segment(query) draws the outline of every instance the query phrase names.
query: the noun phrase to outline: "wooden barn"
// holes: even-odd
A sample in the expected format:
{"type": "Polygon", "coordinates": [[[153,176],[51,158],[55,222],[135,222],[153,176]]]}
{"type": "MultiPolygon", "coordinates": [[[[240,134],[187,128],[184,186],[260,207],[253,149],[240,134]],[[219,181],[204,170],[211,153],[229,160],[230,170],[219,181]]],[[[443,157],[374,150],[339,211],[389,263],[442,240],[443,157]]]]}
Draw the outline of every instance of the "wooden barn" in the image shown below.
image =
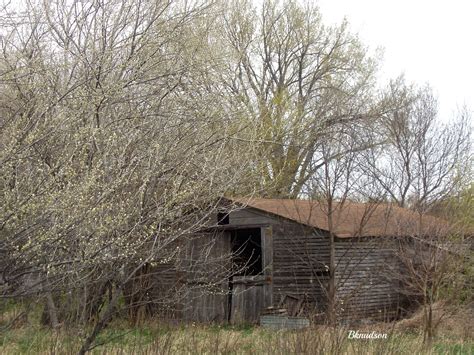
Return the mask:
{"type": "Polygon", "coordinates": [[[397,279],[392,277],[398,266],[393,254],[396,238],[422,233],[431,233],[428,229],[439,226],[439,221],[431,216],[421,233],[417,218],[410,211],[392,206],[347,202],[332,206],[332,228],[328,227],[328,207],[315,201],[249,198],[245,199],[226,199],[206,230],[194,236],[181,247],[182,255],[178,266],[165,263],[154,267],[158,280],[150,297],[163,298],[163,291],[180,293],[182,297],[168,296],[169,299],[182,300],[166,305],[174,317],[191,321],[208,322],[250,323],[259,321],[261,314],[285,310],[291,316],[301,315],[319,318],[324,315],[327,305],[327,288],[329,280],[330,245],[330,229],[334,237],[336,304],[338,319],[363,319],[368,318],[391,319],[397,316],[401,300],[397,279]]]}

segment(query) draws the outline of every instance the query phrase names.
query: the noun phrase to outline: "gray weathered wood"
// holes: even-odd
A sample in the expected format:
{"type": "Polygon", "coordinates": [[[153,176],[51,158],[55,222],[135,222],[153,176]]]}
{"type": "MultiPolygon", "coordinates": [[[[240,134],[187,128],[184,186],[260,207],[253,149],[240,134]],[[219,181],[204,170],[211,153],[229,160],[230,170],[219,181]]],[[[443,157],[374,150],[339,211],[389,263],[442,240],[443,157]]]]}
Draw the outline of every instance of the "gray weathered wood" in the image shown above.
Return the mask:
{"type": "Polygon", "coordinates": [[[263,262],[262,267],[265,281],[263,294],[263,303],[264,307],[269,307],[273,305],[273,237],[272,226],[269,227],[261,228],[261,239],[263,262]]]}
{"type": "Polygon", "coordinates": [[[232,281],[233,285],[231,313],[231,324],[254,323],[258,323],[261,313],[264,308],[264,290],[265,278],[262,274],[258,276],[235,276],[232,281]]]}
{"type": "Polygon", "coordinates": [[[226,232],[212,236],[205,234],[195,237],[187,246],[188,269],[187,284],[189,291],[186,298],[184,313],[184,319],[201,322],[226,322],[229,314],[228,303],[228,273],[231,269],[230,260],[230,234],[226,232]]]}

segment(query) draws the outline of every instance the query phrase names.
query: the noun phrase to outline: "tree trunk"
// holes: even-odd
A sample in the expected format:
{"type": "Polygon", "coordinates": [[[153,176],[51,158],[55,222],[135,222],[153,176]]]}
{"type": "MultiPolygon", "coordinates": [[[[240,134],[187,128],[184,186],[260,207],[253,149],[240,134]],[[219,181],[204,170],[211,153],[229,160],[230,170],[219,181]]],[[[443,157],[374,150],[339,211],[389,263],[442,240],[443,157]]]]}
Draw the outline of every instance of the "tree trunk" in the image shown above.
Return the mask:
{"type": "Polygon", "coordinates": [[[328,292],[328,305],[327,318],[330,326],[335,326],[336,322],[336,307],[335,303],[336,299],[335,270],[335,239],[333,231],[332,206],[332,200],[328,198],[328,226],[330,237],[329,243],[330,243],[329,277],[328,292]]]}
{"type": "Polygon", "coordinates": [[[427,311],[425,327],[424,334],[424,341],[425,345],[429,346],[432,344],[433,338],[433,315],[432,304],[430,301],[429,303],[426,307],[427,307],[427,311]]]}
{"type": "Polygon", "coordinates": [[[111,300],[107,307],[107,308],[102,316],[97,322],[93,330],[89,336],[85,340],[78,354],[82,355],[86,354],[87,351],[91,350],[91,346],[99,333],[102,331],[111,319],[121,295],[122,291],[122,287],[119,287],[114,295],[113,295],[111,300]]]}
{"type": "Polygon", "coordinates": [[[54,328],[55,329],[59,327],[59,323],[58,319],[57,310],[51,292],[47,292],[46,295],[47,307],[49,319],[49,321],[53,329],[54,328]]]}
{"type": "Polygon", "coordinates": [[[329,280],[328,299],[328,319],[330,326],[334,326],[336,322],[335,309],[335,300],[336,296],[335,287],[335,251],[334,240],[334,236],[331,232],[330,241],[330,263],[329,272],[330,276],[329,280]]]}

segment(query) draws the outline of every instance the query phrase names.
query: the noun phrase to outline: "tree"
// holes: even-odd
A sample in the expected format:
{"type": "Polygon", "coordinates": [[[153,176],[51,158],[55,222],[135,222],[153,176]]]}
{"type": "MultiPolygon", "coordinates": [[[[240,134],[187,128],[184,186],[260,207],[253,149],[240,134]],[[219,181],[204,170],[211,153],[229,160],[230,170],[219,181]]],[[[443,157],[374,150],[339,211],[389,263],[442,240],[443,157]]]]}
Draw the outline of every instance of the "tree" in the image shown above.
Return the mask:
{"type": "Polygon", "coordinates": [[[448,123],[441,123],[438,114],[437,101],[429,87],[418,88],[405,84],[403,77],[391,83],[384,100],[393,102],[387,105],[396,108],[383,116],[379,127],[383,138],[386,144],[367,150],[367,162],[369,166],[366,173],[373,177],[391,200],[399,206],[412,208],[422,213],[427,212],[434,203],[441,200],[466,184],[470,182],[469,171],[472,159],[472,153],[470,145],[471,128],[469,124],[471,115],[467,109],[460,110],[455,118],[448,123]]]}
{"type": "Polygon", "coordinates": [[[231,136],[239,129],[236,123],[216,131],[215,127],[233,119],[233,112],[219,103],[218,95],[209,90],[208,67],[213,64],[204,60],[201,45],[207,24],[213,17],[208,2],[125,0],[75,2],[51,1],[27,2],[21,9],[8,7],[2,9],[1,100],[0,154],[1,174],[0,248],[2,255],[2,298],[18,298],[36,295],[45,300],[46,320],[55,328],[62,322],[96,320],[94,329],[85,339],[81,353],[88,351],[97,335],[112,317],[127,285],[147,263],[167,260],[175,256],[170,250],[176,241],[184,240],[204,226],[216,207],[216,202],[242,177],[247,154],[231,136]]]}
{"type": "Polygon", "coordinates": [[[400,294],[408,301],[408,306],[419,306],[423,313],[423,337],[424,343],[430,345],[434,338],[437,327],[446,315],[451,312],[450,303],[457,298],[460,291],[469,286],[470,280],[466,277],[460,277],[467,267],[473,268],[467,245],[460,243],[459,236],[455,232],[447,230],[445,225],[438,224],[424,227],[424,234],[414,230],[412,234],[399,240],[395,255],[399,262],[399,268],[392,268],[388,264],[387,271],[387,277],[393,280],[398,280],[400,294]]]}
{"type": "Polygon", "coordinates": [[[349,125],[355,126],[362,122],[376,118],[382,107],[374,102],[373,90],[377,60],[367,55],[367,50],[356,37],[350,33],[346,22],[337,27],[327,27],[323,25],[319,11],[316,7],[299,5],[296,1],[264,1],[261,7],[255,9],[249,1],[232,1],[226,8],[221,27],[230,59],[223,84],[242,111],[243,118],[251,132],[257,132],[256,146],[260,154],[260,160],[250,163],[253,173],[260,183],[260,195],[276,197],[297,197],[312,174],[325,164],[318,158],[324,139],[340,126],[349,125]]]}
{"type": "MultiPolygon", "coordinates": [[[[328,276],[325,284],[327,299],[326,317],[329,324],[333,326],[338,322],[338,316],[342,310],[360,290],[363,285],[362,281],[358,286],[353,283],[348,288],[345,284],[353,277],[354,266],[359,264],[372,253],[377,254],[375,246],[380,247],[382,243],[374,244],[369,241],[360,242],[359,238],[363,233],[367,223],[383,198],[383,193],[369,176],[365,176],[362,156],[357,147],[367,145],[371,135],[362,135],[358,129],[344,127],[330,134],[322,143],[321,158],[323,164],[322,168],[316,170],[304,187],[304,192],[315,207],[312,214],[325,216],[328,234],[321,236],[328,239],[329,255],[327,268],[328,276]],[[354,230],[353,241],[344,245],[344,254],[338,253],[335,246],[342,241],[337,237],[337,232],[348,218],[358,224],[358,230],[354,230]],[[365,202],[365,207],[358,217],[352,214],[348,217],[348,210],[354,202],[365,202]],[[356,251],[352,256],[351,251],[356,251]],[[347,292],[350,288],[351,292],[347,292]]],[[[316,236],[319,231],[315,230],[316,236]]]]}
{"type": "MultiPolygon", "coordinates": [[[[393,270],[389,277],[399,280],[401,293],[408,297],[411,303],[416,303],[422,307],[424,314],[424,339],[428,344],[432,341],[437,324],[433,318],[433,308],[435,303],[441,299],[442,290],[451,286],[454,280],[462,281],[457,276],[465,265],[463,238],[464,233],[455,227],[448,228],[448,222],[434,221],[429,214],[435,214],[440,204],[472,181],[471,171],[472,157],[470,142],[471,128],[469,124],[471,115],[466,108],[460,110],[454,120],[444,124],[439,121],[436,99],[428,86],[420,88],[407,85],[402,78],[391,82],[389,92],[384,99],[395,102],[389,106],[398,108],[382,118],[380,127],[385,137],[385,144],[366,151],[365,172],[374,179],[390,200],[398,206],[411,209],[415,223],[400,243],[396,252],[396,256],[400,263],[400,269],[393,270]]],[[[445,299],[452,296],[444,294],[445,299]]]]}

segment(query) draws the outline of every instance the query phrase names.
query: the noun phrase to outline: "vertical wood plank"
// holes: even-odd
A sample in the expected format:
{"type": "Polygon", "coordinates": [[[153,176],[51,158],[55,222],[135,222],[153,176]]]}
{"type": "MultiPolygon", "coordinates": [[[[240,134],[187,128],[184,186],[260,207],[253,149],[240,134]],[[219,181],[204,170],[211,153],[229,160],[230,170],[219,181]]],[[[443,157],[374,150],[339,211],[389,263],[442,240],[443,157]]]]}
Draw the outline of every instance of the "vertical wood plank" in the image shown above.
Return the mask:
{"type": "Polygon", "coordinates": [[[271,226],[261,228],[261,235],[262,257],[263,258],[262,263],[263,271],[265,279],[263,290],[263,300],[262,308],[269,307],[273,305],[273,231],[271,226]]]}
{"type": "Polygon", "coordinates": [[[187,256],[190,266],[189,278],[187,282],[190,289],[186,303],[186,308],[184,314],[185,319],[192,321],[205,322],[226,322],[228,318],[228,279],[220,280],[230,269],[230,259],[226,256],[230,255],[230,235],[227,231],[226,232],[213,236],[214,240],[209,248],[210,239],[209,235],[198,236],[189,242],[187,256]]]}

